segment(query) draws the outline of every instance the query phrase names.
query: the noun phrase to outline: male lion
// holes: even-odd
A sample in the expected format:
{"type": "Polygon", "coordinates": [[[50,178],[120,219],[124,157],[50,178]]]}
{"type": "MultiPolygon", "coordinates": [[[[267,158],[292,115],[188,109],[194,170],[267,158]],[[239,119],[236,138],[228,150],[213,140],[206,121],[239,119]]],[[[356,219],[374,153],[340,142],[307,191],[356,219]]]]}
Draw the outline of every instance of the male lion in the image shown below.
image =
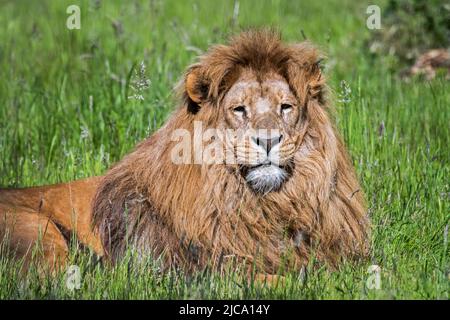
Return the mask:
{"type": "Polygon", "coordinates": [[[276,32],[264,30],[243,32],[227,45],[214,46],[193,65],[189,67],[180,86],[182,103],[166,124],[110,169],[106,175],[52,186],[0,191],[0,237],[7,237],[9,248],[18,256],[29,258],[31,246],[39,239],[44,259],[51,265],[64,263],[68,250],[67,235],[73,232],[81,243],[112,262],[120,260],[127,248],[160,258],[165,268],[177,267],[189,271],[210,267],[219,268],[228,261],[241,262],[269,274],[304,266],[314,256],[315,261],[334,267],[341,261],[366,255],[369,226],[363,195],[345,148],[332,123],[325,95],[326,87],[319,65],[318,51],[308,43],[284,44],[276,32]],[[235,163],[197,163],[187,154],[184,163],[174,163],[173,152],[179,142],[172,136],[177,129],[184,129],[193,134],[195,122],[200,122],[204,128],[254,130],[255,134],[243,144],[235,143],[231,147],[235,163]],[[259,134],[263,129],[277,134],[273,136],[259,134]]]}

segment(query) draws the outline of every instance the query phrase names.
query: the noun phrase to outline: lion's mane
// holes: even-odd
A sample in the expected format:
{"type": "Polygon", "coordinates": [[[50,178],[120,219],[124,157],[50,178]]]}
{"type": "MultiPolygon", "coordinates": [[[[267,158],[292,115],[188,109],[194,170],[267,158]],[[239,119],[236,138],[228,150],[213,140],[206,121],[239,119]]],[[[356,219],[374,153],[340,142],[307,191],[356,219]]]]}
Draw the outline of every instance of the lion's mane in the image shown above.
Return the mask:
{"type": "Polygon", "coordinates": [[[247,261],[267,272],[275,272],[286,263],[291,267],[306,265],[313,255],[316,260],[333,266],[343,259],[359,257],[366,255],[369,224],[365,207],[364,197],[345,149],[330,119],[325,82],[317,63],[320,58],[316,50],[308,43],[292,45],[283,44],[277,32],[267,31],[246,31],[226,45],[215,46],[200,58],[199,62],[187,70],[185,80],[192,70],[202,69],[201,75],[193,85],[205,102],[201,105],[194,102],[186,91],[187,80],[180,82],[182,103],[164,126],[140,144],[122,160],[110,169],[104,178],[93,201],[93,228],[99,233],[107,256],[113,261],[120,259],[129,245],[142,253],[161,257],[165,267],[181,267],[191,270],[211,265],[217,267],[230,258],[247,261]],[[249,67],[258,72],[275,71],[284,76],[306,110],[307,129],[294,163],[292,175],[277,192],[260,195],[253,193],[237,170],[225,165],[174,164],[171,159],[171,133],[178,128],[192,129],[194,121],[200,121],[213,128],[221,115],[217,108],[233,77],[233,68],[239,65],[249,67]]]}

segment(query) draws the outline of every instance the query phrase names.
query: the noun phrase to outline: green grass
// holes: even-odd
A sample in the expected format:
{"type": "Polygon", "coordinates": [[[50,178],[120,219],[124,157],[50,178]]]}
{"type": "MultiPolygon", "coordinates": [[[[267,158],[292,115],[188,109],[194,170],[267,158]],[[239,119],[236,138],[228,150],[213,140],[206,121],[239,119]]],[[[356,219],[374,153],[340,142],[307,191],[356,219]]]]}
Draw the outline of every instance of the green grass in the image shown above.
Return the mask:
{"type": "Polygon", "coordinates": [[[288,274],[287,285],[274,288],[262,288],[242,282],[233,275],[197,274],[192,277],[174,273],[158,275],[152,262],[132,266],[127,258],[115,268],[89,264],[86,255],[72,258],[82,270],[81,289],[72,291],[66,288],[66,275],[41,277],[32,268],[26,276],[18,276],[14,261],[0,257],[0,298],[84,298],[88,299],[117,298],[191,298],[362,299],[449,299],[449,249],[445,234],[449,223],[449,140],[450,84],[441,77],[430,82],[401,83],[383,64],[383,60],[369,56],[365,40],[371,35],[365,24],[367,5],[356,1],[211,1],[119,1],[33,1],[1,0],[0,16],[0,185],[13,187],[48,184],[101,174],[133,148],[135,144],[159,128],[176,105],[171,91],[186,66],[193,62],[197,53],[246,26],[276,26],[288,41],[303,40],[302,31],[328,54],[327,74],[336,99],[336,120],[349,148],[368,199],[373,225],[371,260],[360,264],[345,264],[337,271],[310,269],[306,279],[300,280],[296,274],[288,274]],[[151,81],[150,87],[142,92],[145,101],[127,98],[135,92],[129,87],[135,77],[134,67],[142,61],[147,65],[146,75],[151,81]],[[81,8],[81,30],[66,29],[66,7],[71,4],[79,4],[81,8]],[[381,290],[370,290],[366,286],[371,263],[381,266],[381,290]],[[351,90],[343,100],[342,80],[351,90]]]}

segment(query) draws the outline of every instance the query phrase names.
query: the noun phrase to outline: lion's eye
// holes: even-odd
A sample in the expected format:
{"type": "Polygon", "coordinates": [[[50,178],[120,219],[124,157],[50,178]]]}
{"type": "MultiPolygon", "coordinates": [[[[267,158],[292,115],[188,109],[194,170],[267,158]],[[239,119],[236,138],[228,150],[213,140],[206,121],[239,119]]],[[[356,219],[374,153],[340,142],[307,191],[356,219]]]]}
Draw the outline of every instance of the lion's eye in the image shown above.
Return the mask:
{"type": "Polygon", "coordinates": [[[243,116],[246,115],[246,110],[245,106],[238,106],[233,109],[234,114],[239,116],[243,116]]]}
{"type": "Polygon", "coordinates": [[[282,104],[281,107],[281,113],[285,114],[291,111],[292,109],[292,105],[288,104],[282,104]]]}

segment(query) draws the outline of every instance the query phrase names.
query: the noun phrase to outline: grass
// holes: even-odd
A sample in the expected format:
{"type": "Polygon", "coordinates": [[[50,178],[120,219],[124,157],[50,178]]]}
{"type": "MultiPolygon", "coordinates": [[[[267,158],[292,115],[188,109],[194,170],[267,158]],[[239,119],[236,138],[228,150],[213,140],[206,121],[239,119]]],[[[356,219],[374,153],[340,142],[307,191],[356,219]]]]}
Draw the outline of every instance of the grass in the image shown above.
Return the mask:
{"type": "Polygon", "coordinates": [[[81,289],[70,291],[66,285],[66,273],[44,277],[32,269],[23,277],[17,273],[16,262],[0,257],[0,298],[113,299],[166,299],[189,298],[212,299],[244,298],[261,299],[449,299],[449,251],[447,237],[449,218],[449,116],[450,84],[441,77],[429,82],[414,81],[404,84],[384,66],[383,59],[370,57],[365,41],[371,33],[365,26],[367,4],[349,1],[194,1],[74,1],[32,1],[2,0],[0,17],[0,185],[13,187],[48,184],[101,174],[133,148],[135,144],[159,128],[176,105],[171,90],[186,66],[193,62],[197,54],[243,27],[270,25],[278,27],[288,41],[301,41],[305,35],[328,53],[327,74],[336,99],[336,120],[349,148],[367,197],[374,228],[372,238],[373,247],[371,260],[358,265],[347,263],[334,272],[325,269],[309,270],[307,278],[300,280],[296,274],[288,275],[286,286],[263,288],[240,281],[235,275],[197,274],[190,278],[176,272],[159,276],[152,261],[130,267],[129,257],[115,267],[93,266],[88,261],[88,255],[74,256],[73,261],[80,266],[82,275],[81,289]],[[144,100],[128,98],[136,93],[131,88],[141,61],[146,65],[146,75],[151,81],[149,88],[141,91],[144,100]],[[65,10],[72,3],[81,7],[81,30],[68,30],[65,26],[68,15],[65,10]],[[372,263],[381,266],[381,289],[367,289],[368,268],[372,263]]]}

